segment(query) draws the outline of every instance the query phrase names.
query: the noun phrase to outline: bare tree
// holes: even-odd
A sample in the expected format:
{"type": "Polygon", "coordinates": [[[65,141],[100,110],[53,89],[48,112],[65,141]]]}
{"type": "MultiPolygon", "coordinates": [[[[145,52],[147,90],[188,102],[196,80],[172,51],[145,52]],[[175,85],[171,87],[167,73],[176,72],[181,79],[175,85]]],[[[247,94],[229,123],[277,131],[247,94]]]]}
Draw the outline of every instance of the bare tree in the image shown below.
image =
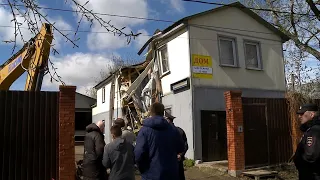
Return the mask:
{"type": "MultiPolygon", "coordinates": [[[[12,20],[10,21],[14,23],[14,39],[3,40],[6,43],[13,43],[12,53],[14,53],[17,47],[17,41],[20,40],[25,43],[30,40],[24,38],[22,29],[27,29],[29,33],[35,36],[39,33],[40,27],[42,23],[47,23],[52,25],[53,30],[65,38],[66,41],[70,43],[74,47],[78,47],[77,41],[80,39],[77,36],[78,31],[82,21],[86,21],[90,23],[90,28],[94,23],[104,28],[107,32],[111,33],[116,36],[123,36],[127,38],[127,43],[128,43],[142,33],[126,32],[125,27],[117,27],[113,25],[111,21],[107,21],[101,17],[103,13],[95,12],[87,7],[89,0],[82,4],[75,0],[63,0],[67,3],[71,3],[71,6],[76,8],[70,9],[57,9],[48,7],[44,7],[40,6],[38,1],[34,0],[1,0],[1,6],[6,6],[10,11],[12,15],[12,20]],[[63,30],[58,28],[55,23],[54,24],[43,10],[58,10],[71,12],[76,13],[78,17],[80,17],[75,31],[70,34],[64,32],[70,32],[70,30],[63,30]]],[[[50,59],[48,64],[54,72],[47,72],[51,77],[51,79],[64,84],[61,77],[57,74],[56,69],[54,65],[50,59]]],[[[59,52],[52,46],[53,55],[59,52]]]]}
{"type": "Polygon", "coordinates": [[[125,36],[127,39],[127,43],[130,43],[132,39],[136,37],[142,33],[125,32],[125,27],[116,27],[109,21],[105,21],[101,16],[102,14],[98,12],[94,12],[93,10],[87,8],[87,4],[89,3],[89,0],[85,3],[81,4],[76,0],[65,0],[65,3],[71,3],[77,9],[75,10],[60,9],[60,10],[73,12],[77,14],[80,18],[77,24],[77,27],[71,38],[69,34],[64,33],[61,29],[57,28],[55,24],[51,22],[47,15],[43,11],[44,9],[55,10],[59,10],[59,9],[45,7],[39,6],[39,2],[35,0],[4,0],[1,6],[9,6],[12,16],[12,22],[14,22],[14,26],[15,30],[14,34],[15,39],[4,41],[10,43],[14,43],[13,49],[15,49],[18,36],[19,36],[23,42],[27,42],[23,37],[21,29],[24,24],[26,24],[30,33],[35,35],[39,33],[39,24],[45,22],[51,24],[54,30],[56,31],[75,47],[79,46],[75,43],[80,39],[76,37],[81,23],[85,20],[89,22],[91,27],[93,23],[97,23],[107,31],[115,35],[121,36],[125,36]]]}
{"type": "MultiPolygon", "coordinates": [[[[127,58],[125,59],[119,56],[112,56],[112,63],[107,65],[107,67],[105,71],[101,71],[98,77],[93,77],[93,81],[97,84],[102,81],[104,80],[120,69],[123,68],[136,64],[141,62],[141,60],[135,60],[131,58],[127,58]]],[[[93,87],[88,87],[86,90],[85,94],[91,97],[96,98],[97,94],[97,92],[95,88],[93,87]]]]}
{"type": "Polygon", "coordinates": [[[264,1],[258,0],[242,0],[248,7],[259,9],[254,11],[276,27],[290,38],[298,48],[305,52],[307,52],[314,56],[316,59],[320,60],[320,54],[319,50],[320,46],[320,35],[319,37],[320,29],[320,12],[316,4],[311,0],[268,0],[264,1]]]}

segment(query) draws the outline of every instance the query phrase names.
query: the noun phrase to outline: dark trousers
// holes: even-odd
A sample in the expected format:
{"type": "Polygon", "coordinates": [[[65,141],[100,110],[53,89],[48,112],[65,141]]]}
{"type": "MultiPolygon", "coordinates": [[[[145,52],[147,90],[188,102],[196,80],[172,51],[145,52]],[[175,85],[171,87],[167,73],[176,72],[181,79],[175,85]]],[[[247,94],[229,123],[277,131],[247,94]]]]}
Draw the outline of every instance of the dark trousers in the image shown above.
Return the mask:
{"type": "Polygon", "coordinates": [[[316,173],[303,171],[299,171],[299,180],[320,180],[320,175],[316,173]]]}
{"type": "Polygon", "coordinates": [[[184,167],[182,159],[180,162],[179,160],[179,176],[180,180],[185,180],[184,167]]]}

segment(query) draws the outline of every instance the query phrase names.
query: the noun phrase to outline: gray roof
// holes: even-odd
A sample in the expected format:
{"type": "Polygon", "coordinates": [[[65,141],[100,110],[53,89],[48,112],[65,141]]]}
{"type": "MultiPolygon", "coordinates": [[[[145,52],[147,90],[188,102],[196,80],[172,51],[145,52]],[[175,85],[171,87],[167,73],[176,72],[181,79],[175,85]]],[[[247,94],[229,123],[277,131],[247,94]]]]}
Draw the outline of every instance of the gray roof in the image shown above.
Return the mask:
{"type": "MultiPolygon", "coordinates": [[[[177,21],[162,31],[162,34],[164,34],[167,32],[168,32],[179,25],[193,18],[197,17],[211,13],[226,9],[227,8],[231,7],[235,7],[239,9],[257,21],[273,32],[280,37],[281,37],[282,41],[285,42],[289,40],[290,38],[278,29],[272,25],[264,19],[254,12],[241,3],[239,2],[233,2],[235,3],[228,4],[224,6],[222,6],[206,11],[192,15],[185,17],[177,21]]],[[[151,41],[154,37],[151,37],[147,42],[142,48],[139,52],[138,54],[141,54],[142,52],[151,41]]]]}
{"type": "Polygon", "coordinates": [[[91,106],[96,103],[96,99],[90,97],[79,93],[77,91],[75,99],[75,108],[78,109],[91,109],[91,106]]]}

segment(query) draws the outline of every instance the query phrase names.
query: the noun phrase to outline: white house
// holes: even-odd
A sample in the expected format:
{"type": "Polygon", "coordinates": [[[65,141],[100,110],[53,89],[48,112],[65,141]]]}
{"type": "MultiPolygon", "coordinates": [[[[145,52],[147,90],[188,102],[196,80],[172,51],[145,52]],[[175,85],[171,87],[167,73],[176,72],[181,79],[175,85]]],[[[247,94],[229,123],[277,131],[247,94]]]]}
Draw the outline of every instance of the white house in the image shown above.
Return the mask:
{"type": "MultiPolygon", "coordinates": [[[[157,57],[155,62],[159,62],[159,68],[162,90],[162,96],[161,101],[172,114],[177,117],[174,123],[185,131],[188,139],[189,149],[186,155],[188,158],[208,161],[225,160],[227,156],[226,121],[224,92],[228,90],[242,90],[243,97],[268,97],[277,98],[284,97],[286,87],[284,69],[284,63],[282,43],[290,39],[259,16],[238,2],[183,18],[151,38],[140,51],[140,55],[151,41],[155,46],[157,57]]],[[[103,105],[102,98],[109,99],[108,95],[103,96],[103,89],[98,85],[97,107],[93,111],[95,117],[100,112],[109,108],[107,104],[103,105]]],[[[106,92],[112,85],[105,85],[106,92]]]]}
{"type": "Polygon", "coordinates": [[[183,18],[161,32],[161,36],[154,39],[160,67],[161,81],[163,93],[162,102],[176,117],[175,124],[184,129],[188,137],[189,149],[186,156],[193,159],[201,159],[205,161],[223,160],[227,159],[227,152],[224,91],[240,89],[244,97],[268,97],[279,98],[284,96],[286,89],[282,43],[290,39],[259,16],[238,2],[183,18]]]}

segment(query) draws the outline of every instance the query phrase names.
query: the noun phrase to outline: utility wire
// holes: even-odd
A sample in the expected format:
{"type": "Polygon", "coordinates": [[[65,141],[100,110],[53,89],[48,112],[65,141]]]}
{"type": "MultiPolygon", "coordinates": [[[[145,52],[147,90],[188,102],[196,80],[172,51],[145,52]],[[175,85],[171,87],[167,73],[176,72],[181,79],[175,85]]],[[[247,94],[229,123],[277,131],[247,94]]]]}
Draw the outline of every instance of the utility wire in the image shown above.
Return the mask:
{"type": "MultiPolygon", "coordinates": [[[[285,11],[281,11],[272,9],[260,8],[244,7],[239,7],[238,5],[232,4],[217,3],[213,2],[209,2],[198,0],[183,0],[181,1],[187,2],[191,2],[203,4],[217,5],[231,7],[235,7],[240,8],[253,10],[260,11],[274,12],[278,13],[287,14],[291,14],[291,12],[285,11]]],[[[309,16],[316,16],[316,15],[305,13],[294,13],[296,12],[292,13],[296,15],[309,16]]]]}
{"type": "MultiPolygon", "coordinates": [[[[80,32],[78,33],[85,33],[102,34],[113,34],[112,32],[104,31],[97,31],[83,30],[79,30],[76,32],[80,32]]],[[[185,39],[203,40],[211,41],[215,41],[217,42],[220,40],[207,38],[189,37],[191,38],[187,37],[176,37],[180,39],[182,38],[185,39]]],[[[282,46],[282,44],[276,43],[262,43],[261,41],[260,45],[261,44],[269,45],[282,46]]],[[[75,30],[62,29],[59,31],[64,32],[75,32],[75,30]]],[[[14,28],[14,26],[6,26],[0,25],[0,28],[14,28]]],[[[150,38],[154,35],[143,34],[138,35],[141,36],[150,37],[150,38]]],[[[27,29],[29,28],[21,27],[19,28],[23,28],[27,29]]],[[[226,33],[228,33],[227,31],[226,33]]],[[[272,41],[271,39],[270,41],[272,41]]]]}
{"type": "MultiPolygon", "coordinates": [[[[150,21],[165,22],[170,23],[175,22],[171,20],[157,19],[153,18],[149,18],[133,16],[122,15],[112,14],[104,13],[92,12],[92,14],[104,16],[118,17],[125,18],[133,19],[146,20],[150,21]]],[[[81,11],[73,10],[69,9],[65,9],[55,8],[47,7],[37,6],[37,8],[42,9],[56,11],[68,12],[77,13],[84,13],[81,11]]],[[[23,7],[29,8],[28,7],[28,6],[20,4],[12,4],[12,6],[23,7]]],[[[1,3],[0,6],[9,6],[9,4],[3,3],[1,3]]]]}
{"type": "MultiPolygon", "coordinates": [[[[183,0],[181,1],[190,2],[206,4],[217,5],[232,7],[242,8],[246,9],[262,11],[275,12],[280,13],[291,14],[291,12],[286,11],[282,11],[270,9],[262,8],[240,7],[236,5],[232,4],[216,3],[212,2],[208,2],[197,0],[183,0]]],[[[162,22],[172,23],[175,22],[171,20],[159,19],[151,18],[139,17],[135,16],[121,15],[105,13],[96,12],[92,12],[92,14],[105,16],[116,17],[144,20],[162,22]]],[[[42,9],[55,11],[70,12],[77,13],[81,13],[81,11],[73,10],[69,9],[53,8],[49,7],[37,6],[37,8],[42,9]]],[[[315,16],[316,15],[304,13],[293,13],[297,15],[311,16],[315,16]]],[[[23,7],[24,7],[28,8],[28,6],[21,4],[12,4],[12,6],[23,7]]],[[[10,4],[6,3],[0,3],[0,6],[10,6],[10,4]]]]}

